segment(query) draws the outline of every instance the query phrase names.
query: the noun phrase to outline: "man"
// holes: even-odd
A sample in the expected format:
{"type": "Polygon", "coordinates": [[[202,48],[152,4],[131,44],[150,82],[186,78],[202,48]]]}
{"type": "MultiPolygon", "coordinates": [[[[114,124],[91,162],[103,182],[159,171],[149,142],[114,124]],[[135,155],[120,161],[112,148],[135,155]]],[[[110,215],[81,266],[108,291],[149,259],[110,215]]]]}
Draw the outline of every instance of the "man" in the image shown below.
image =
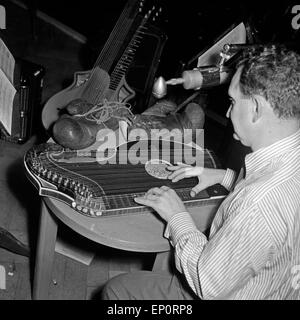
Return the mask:
{"type": "Polygon", "coordinates": [[[207,169],[181,165],[169,168],[173,171],[169,178],[175,181],[192,176],[198,176],[199,184],[192,189],[192,195],[215,183],[221,183],[231,191],[220,207],[213,221],[208,238],[196,228],[192,218],[175,191],[165,186],[149,190],[144,197],[136,198],[136,202],[152,207],[167,223],[165,235],[174,247],[176,266],[182,277],[142,271],[133,274],[121,275],[108,282],[103,292],[104,299],[192,299],[196,297],[202,299],[300,299],[300,292],[296,273],[300,268],[300,91],[300,56],[294,52],[281,48],[272,47],[261,52],[250,52],[248,57],[238,68],[232,79],[228,92],[232,103],[227,113],[233,123],[234,131],[234,138],[253,150],[245,159],[245,176],[234,184],[235,174],[231,171],[207,169]]]}

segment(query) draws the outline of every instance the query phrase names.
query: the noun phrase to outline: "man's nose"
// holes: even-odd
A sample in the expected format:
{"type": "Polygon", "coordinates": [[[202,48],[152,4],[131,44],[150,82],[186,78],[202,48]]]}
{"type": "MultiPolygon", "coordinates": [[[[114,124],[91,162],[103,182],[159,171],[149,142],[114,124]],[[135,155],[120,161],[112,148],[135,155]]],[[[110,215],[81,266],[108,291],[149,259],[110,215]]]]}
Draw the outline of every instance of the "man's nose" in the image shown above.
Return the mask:
{"type": "Polygon", "coordinates": [[[232,106],[230,106],[227,111],[226,116],[227,118],[231,118],[230,117],[232,106]]]}

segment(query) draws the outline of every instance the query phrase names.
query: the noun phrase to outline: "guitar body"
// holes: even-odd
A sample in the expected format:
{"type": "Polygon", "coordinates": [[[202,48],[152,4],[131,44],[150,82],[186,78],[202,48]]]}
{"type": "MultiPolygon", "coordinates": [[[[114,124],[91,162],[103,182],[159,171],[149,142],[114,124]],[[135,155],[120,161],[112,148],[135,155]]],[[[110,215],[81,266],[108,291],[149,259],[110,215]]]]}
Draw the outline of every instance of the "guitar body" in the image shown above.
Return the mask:
{"type": "MultiPolygon", "coordinates": [[[[44,126],[47,130],[58,120],[64,108],[73,100],[82,98],[83,93],[87,89],[88,83],[88,79],[90,78],[92,71],[90,70],[83,72],[76,72],[74,75],[74,81],[70,86],[63,90],[59,92],[50,98],[45,105],[42,112],[42,122],[44,126]]],[[[101,94],[103,98],[109,101],[116,101],[124,103],[129,101],[135,96],[135,92],[130,88],[126,81],[125,77],[122,77],[117,90],[113,90],[109,89],[110,77],[108,73],[105,70],[99,69],[97,71],[98,85],[102,90],[101,94]]]]}

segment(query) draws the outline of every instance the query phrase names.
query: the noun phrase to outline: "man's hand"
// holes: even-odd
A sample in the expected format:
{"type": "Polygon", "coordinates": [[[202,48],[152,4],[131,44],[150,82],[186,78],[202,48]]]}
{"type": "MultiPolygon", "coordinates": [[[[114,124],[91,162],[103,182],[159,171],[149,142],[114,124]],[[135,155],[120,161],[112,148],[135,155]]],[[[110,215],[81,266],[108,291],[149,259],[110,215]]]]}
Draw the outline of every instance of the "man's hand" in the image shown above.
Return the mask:
{"type": "Polygon", "coordinates": [[[190,195],[193,197],[202,190],[217,183],[221,183],[227,170],[219,169],[212,169],[194,166],[187,165],[185,164],[179,163],[175,166],[169,166],[167,169],[174,172],[168,176],[168,179],[172,180],[172,182],[176,182],[182,179],[190,177],[198,177],[199,182],[196,186],[191,189],[190,195]]]}
{"type": "Polygon", "coordinates": [[[159,187],[161,188],[156,187],[149,190],[143,197],[139,197],[135,198],[135,201],[140,204],[153,208],[162,218],[168,222],[172,216],[178,213],[186,211],[185,206],[182,201],[174,190],[166,186],[159,187]]]}

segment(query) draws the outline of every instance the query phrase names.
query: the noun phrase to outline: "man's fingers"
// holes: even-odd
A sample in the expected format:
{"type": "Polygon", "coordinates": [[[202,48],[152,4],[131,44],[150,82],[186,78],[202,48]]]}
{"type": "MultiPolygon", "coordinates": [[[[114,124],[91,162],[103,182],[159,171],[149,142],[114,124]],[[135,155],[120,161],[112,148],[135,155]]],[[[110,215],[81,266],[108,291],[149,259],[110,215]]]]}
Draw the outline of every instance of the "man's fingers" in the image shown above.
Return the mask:
{"type": "Polygon", "coordinates": [[[178,166],[189,167],[190,167],[190,165],[182,163],[183,162],[178,162],[176,163],[178,166]]]}
{"type": "Polygon", "coordinates": [[[167,168],[168,170],[173,171],[183,168],[190,167],[190,165],[185,164],[181,162],[177,162],[176,165],[168,166],[167,168]]]}
{"type": "Polygon", "coordinates": [[[194,167],[190,165],[184,164],[178,161],[176,166],[169,166],[166,168],[170,171],[174,171],[168,177],[168,179],[173,180],[171,181],[176,182],[186,177],[190,177],[196,175],[193,173],[195,169],[199,169],[196,167],[194,167]]]}
{"type": "Polygon", "coordinates": [[[205,189],[206,189],[207,186],[203,183],[199,182],[201,183],[199,183],[194,187],[192,189],[190,193],[191,197],[192,197],[196,196],[199,192],[205,189]]]}
{"type": "Polygon", "coordinates": [[[139,204],[141,204],[147,206],[153,207],[153,206],[155,202],[156,199],[157,201],[157,196],[153,195],[149,195],[142,197],[138,197],[134,198],[135,202],[139,204]]]}
{"type": "Polygon", "coordinates": [[[186,177],[185,172],[177,173],[176,171],[176,174],[171,175],[167,178],[173,181],[171,182],[176,182],[185,178],[186,177]]]}
{"type": "Polygon", "coordinates": [[[141,204],[147,206],[150,204],[150,201],[143,197],[137,197],[133,199],[135,200],[134,201],[139,204],[141,204]]]}
{"type": "Polygon", "coordinates": [[[154,194],[158,194],[158,195],[162,194],[163,190],[162,190],[159,188],[158,187],[154,187],[154,188],[149,189],[145,195],[147,196],[152,194],[156,195],[154,194]]]}
{"type": "Polygon", "coordinates": [[[204,167],[196,167],[192,168],[191,172],[193,175],[194,176],[199,176],[203,173],[204,167]]]}
{"type": "Polygon", "coordinates": [[[181,167],[175,171],[168,176],[168,179],[172,180],[174,179],[176,180],[172,182],[175,182],[184,178],[185,176],[186,178],[186,173],[189,168],[187,167],[181,167]]]}
{"type": "Polygon", "coordinates": [[[191,198],[192,197],[195,197],[197,193],[192,189],[190,193],[191,198]]]}
{"type": "Polygon", "coordinates": [[[157,200],[159,196],[158,194],[148,194],[148,195],[144,197],[148,200],[149,200],[153,202],[153,201],[157,201],[157,200]]]}
{"type": "Polygon", "coordinates": [[[173,180],[171,181],[176,182],[184,178],[191,177],[200,176],[203,172],[204,167],[186,167],[179,169],[168,176],[168,179],[173,180]]]}

